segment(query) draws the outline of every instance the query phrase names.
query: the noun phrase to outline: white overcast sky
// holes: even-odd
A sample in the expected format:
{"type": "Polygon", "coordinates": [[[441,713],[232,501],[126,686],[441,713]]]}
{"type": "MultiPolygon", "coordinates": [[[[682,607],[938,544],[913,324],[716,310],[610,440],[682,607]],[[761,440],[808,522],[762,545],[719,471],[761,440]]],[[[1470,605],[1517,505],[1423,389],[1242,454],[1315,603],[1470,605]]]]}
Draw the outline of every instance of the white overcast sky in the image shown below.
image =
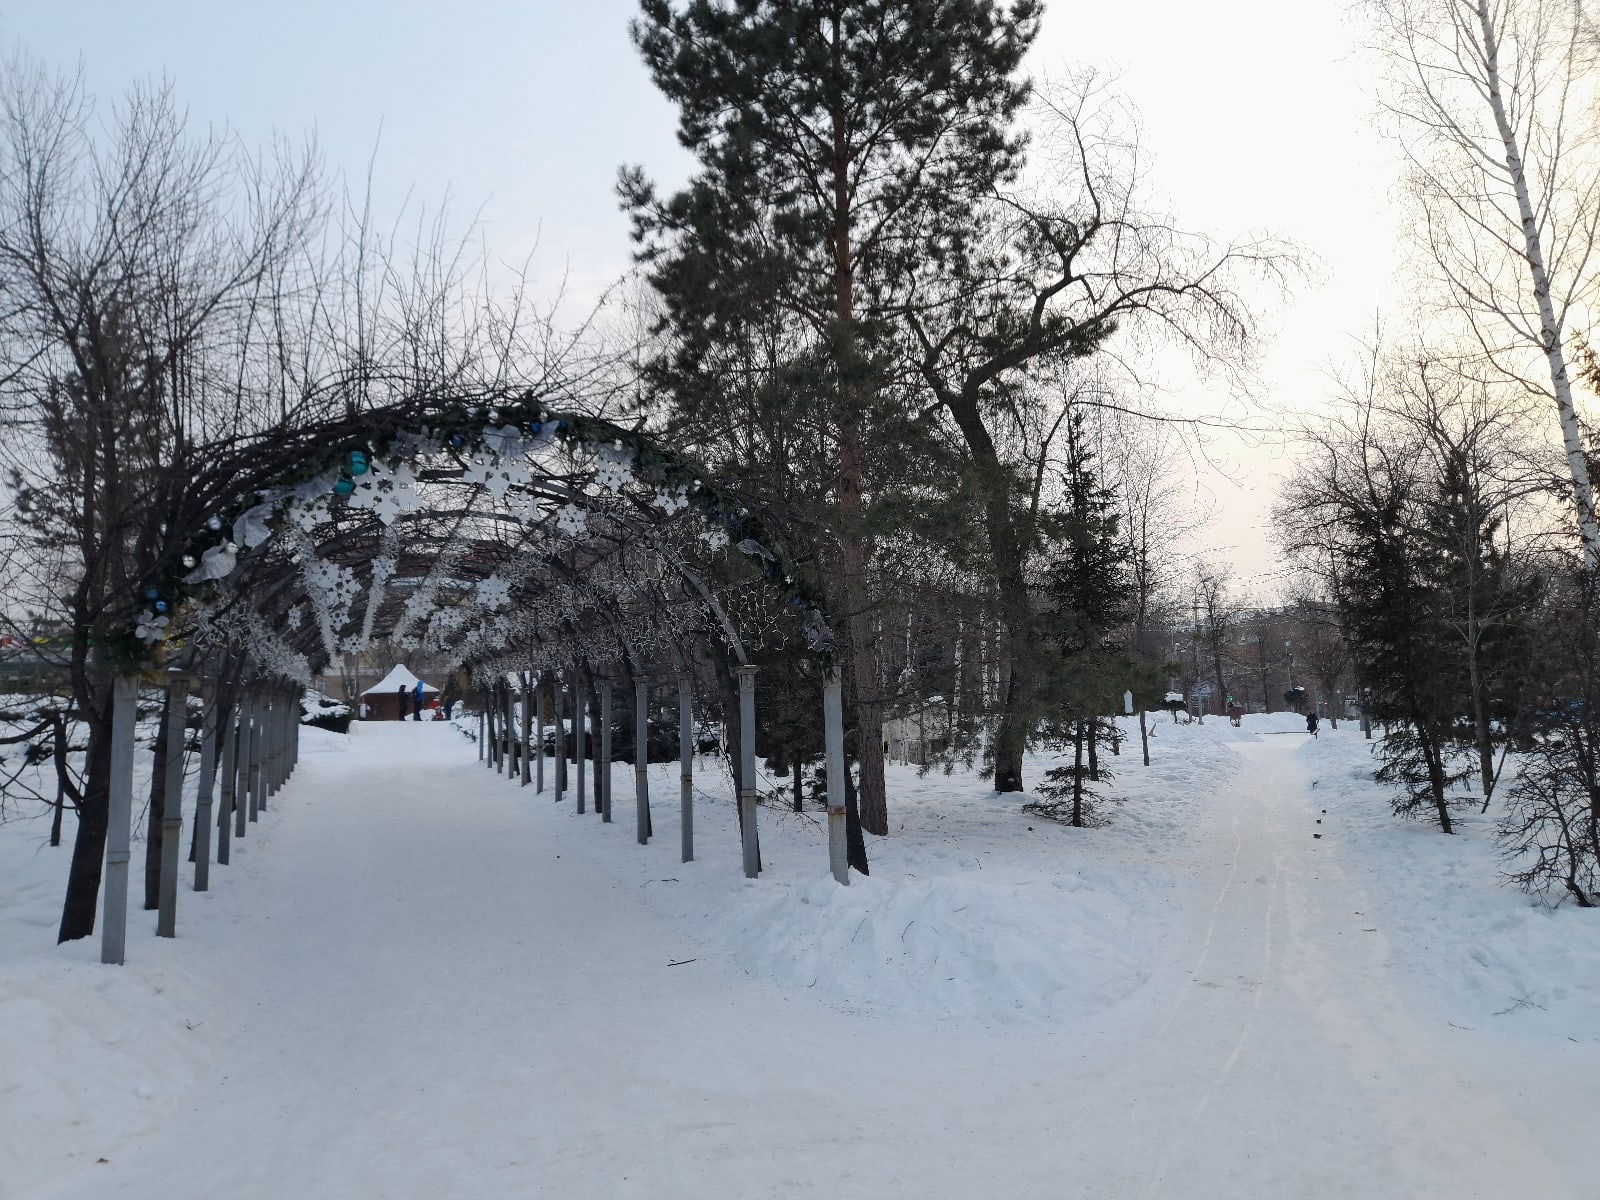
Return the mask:
{"type": "MultiPolygon", "coordinates": [[[[675,113],[653,90],[626,35],[635,0],[323,0],[244,5],[223,0],[0,0],[0,39],[65,68],[81,62],[92,91],[110,101],[135,78],[167,76],[196,124],[228,124],[254,145],[276,130],[297,136],[314,132],[329,167],[360,177],[376,145],[375,187],[380,212],[398,208],[408,192],[433,207],[447,190],[461,223],[480,213],[485,238],[496,256],[518,262],[537,244],[536,273],[552,283],[567,271],[576,294],[589,296],[628,267],[627,225],[612,191],[618,164],[638,162],[665,184],[681,180],[689,165],[674,141],[675,113]]],[[[1224,238],[1259,230],[1293,239],[1322,261],[1322,280],[1301,287],[1289,308],[1262,314],[1277,336],[1262,367],[1269,394],[1289,404],[1314,404],[1326,390],[1324,367],[1347,351],[1388,295],[1395,260],[1394,163],[1374,129],[1349,9],[1340,1],[1288,5],[1279,0],[1150,0],[1133,6],[1047,0],[1043,31],[1028,64],[1034,73],[1057,73],[1082,63],[1112,71],[1143,119],[1142,139],[1160,196],[1186,227],[1224,238]]],[[[1235,564],[1243,580],[1273,569],[1265,528],[1279,462],[1240,450],[1241,482],[1209,481],[1226,516],[1199,548],[1235,564]]],[[[1224,398],[1189,395],[1188,402],[1217,408],[1224,398]]]]}

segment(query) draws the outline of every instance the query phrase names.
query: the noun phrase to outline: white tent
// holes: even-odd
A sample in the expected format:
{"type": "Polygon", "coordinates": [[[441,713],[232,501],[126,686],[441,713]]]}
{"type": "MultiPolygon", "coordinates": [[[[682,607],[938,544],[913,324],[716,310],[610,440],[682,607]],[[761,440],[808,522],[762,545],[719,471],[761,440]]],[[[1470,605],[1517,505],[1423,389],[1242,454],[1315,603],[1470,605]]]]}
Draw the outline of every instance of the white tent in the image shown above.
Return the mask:
{"type": "MultiPolygon", "coordinates": [[[[394,695],[402,685],[408,694],[412,694],[419,680],[404,664],[396,664],[380,682],[365,690],[362,695],[377,694],[394,695]]],[[[440,690],[423,681],[422,685],[424,693],[436,693],[440,690]]]]}

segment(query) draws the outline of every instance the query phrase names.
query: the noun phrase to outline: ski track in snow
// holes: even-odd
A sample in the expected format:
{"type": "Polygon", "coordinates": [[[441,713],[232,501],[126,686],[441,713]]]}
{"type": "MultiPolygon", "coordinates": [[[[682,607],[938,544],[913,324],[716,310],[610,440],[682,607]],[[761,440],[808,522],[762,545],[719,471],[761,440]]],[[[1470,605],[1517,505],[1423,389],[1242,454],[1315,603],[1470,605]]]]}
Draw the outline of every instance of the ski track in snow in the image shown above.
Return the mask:
{"type": "MultiPolygon", "coordinates": [[[[38,926],[54,898],[30,883],[26,922],[0,927],[0,1098],[23,1118],[0,1133],[0,1196],[10,1200],[334,1197],[1006,1197],[1054,1198],[1506,1197],[1593,1200],[1589,1090],[1600,1064],[1589,1008],[1531,1012],[1462,1027],[1434,1010],[1497,1012],[1479,963],[1513,959],[1391,899],[1386,874],[1416,861],[1418,878],[1450,879],[1458,848],[1394,835],[1348,731],[1311,746],[1264,717],[1243,729],[1160,727],[1152,770],[1117,763],[1128,800],[1102,831],[1063,830],[1024,816],[970,778],[893,776],[905,830],[872,845],[874,877],[834,886],[815,821],[763,809],[764,878],[740,879],[732,807],[702,775],[697,862],[678,864],[675,765],[653,768],[655,844],[634,846],[631,767],[617,763],[612,827],[481,769],[471,746],[445,725],[359,727],[350,741],[320,740],[206,894],[182,893],[176,942],[149,937],[150,914],[132,913],[127,968],[100,968],[96,943],[44,950],[38,926]],[[1430,994],[1464,956],[1470,984],[1430,994]]],[[[1575,949],[1551,979],[1600,963],[1592,923],[1559,911],[1575,949]]],[[[1492,889],[1478,904],[1526,904],[1492,889]]]]}

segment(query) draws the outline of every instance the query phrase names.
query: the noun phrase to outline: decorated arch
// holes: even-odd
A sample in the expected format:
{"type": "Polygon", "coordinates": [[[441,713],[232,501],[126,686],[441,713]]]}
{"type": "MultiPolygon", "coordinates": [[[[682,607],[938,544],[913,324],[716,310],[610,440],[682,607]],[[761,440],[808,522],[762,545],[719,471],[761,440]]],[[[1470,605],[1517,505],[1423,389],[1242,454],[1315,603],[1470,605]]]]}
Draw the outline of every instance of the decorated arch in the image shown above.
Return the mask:
{"type": "MultiPolygon", "coordinates": [[[[845,883],[842,721],[835,647],[822,597],[767,516],[736,485],[635,427],[552,407],[531,397],[472,396],[360,414],[269,448],[263,470],[225,495],[143,585],[126,629],[100,651],[124,678],[165,672],[176,688],[205,687],[203,664],[229,659],[241,688],[212,696],[203,737],[198,852],[209,855],[210,823],[217,824],[217,862],[292,772],[298,740],[298,696],[316,672],[379,641],[419,650],[469,675],[480,692],[480,760],[543,790],[545,755],[531,753],[546,705],[581,704],[582,689],[625,676],[635,684],[639,841],[649,840],[645,698],[648,681],[677,678],[683,774],[681,809],[683,857],[692,857],[690,696],[684,667],[696,643],[719,642],[739,675],[739,813],[746,875],[759,875],[754,776],[754,692],[747,643],[797,640],[827,668],[822,704],[828,733],[829,857],[835,877],[845,883]]],[[[126,894],[126,829],[115,814],[132,800],[114,784],[106,891],[126,894]]],[[[108,898],[105,959],[121,962],[123,926],[108,898]]],[[[583,804],[583,721],[574,721],[580,808],[583,804]]],[[[118,689],[119,720],[131,722],[131,689],[118,689]]],[[[554,773],[558,800],[563,795],[566,756],[558,751],[554,773]]],[[[162,843],[175,879],[177,831],[162,843]]],[[[598,736],[609,754],[610,693],[598,736]]],[[[595,810],[610,820],[608,770],[605,795],[594,796],[595,810]]]]}

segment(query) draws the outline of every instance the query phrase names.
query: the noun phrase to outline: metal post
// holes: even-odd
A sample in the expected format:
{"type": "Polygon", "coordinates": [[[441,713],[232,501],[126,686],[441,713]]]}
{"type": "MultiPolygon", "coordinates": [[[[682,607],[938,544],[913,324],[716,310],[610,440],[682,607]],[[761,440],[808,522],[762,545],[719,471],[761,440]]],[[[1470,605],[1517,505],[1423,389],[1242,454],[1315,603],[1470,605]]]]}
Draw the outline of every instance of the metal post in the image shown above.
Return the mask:
{"type": "Polygon", "coordinates": [[[125,959],[130,846],[134,744],[138,682],[136,678],[119,674],[114,678],[109,776],[109,795],[102,925],[102,963],[121,965],[125,959]]]}
{"type": "Polygon", "coordinates": [[[694,748],[691,680],[685,675],[678,679],[679,701],[680,804],[681,846],[681,862],[693,862],[694,850],[692,789],[693,781],[692,765],[694,748]]]}
{"type": "Polygon", "coordinates": [[[740,707],[740,742],[741,786],[739,798],[739,810],[741,815],[743,863],[746,878],[755,878],[759,875],[760,863],[756,820],[754,683],[756,667],[747,665],[737,667],[740,707]]]}
{"type": "Polygon", "coordinates": [[[279,695],[280,702],[277,707],[277,718],[272,751],[272,779],[271,790],[275,795],[282,787],[286,778],[286,760],[290,729],[290,718],[295,698],[290,690],[286,689],[279,695]]]}
{"type": "Polygon", "coordinates": [[[544,791],[545,740],[542,702],[543,694],[543,680],[538,678],[533,689],[534,713],[538,754],[535,764],[535,782],[536,792],[540,793],[544,791]]]}
{"type": "Polygon", "coordinates": [[[638,844],[648,844],[651,830],[647,773],[648,769],[648,680],[636,677],[635,688],[635,753],[636,835],[638,844]]]}
{"type": "Polygon", "coordinates": [[[263,737],[264,697],[257,694],[252,696],[250,707],[250,726],[248,738],[248,753],[245,757],[246,790],[248,799],[247,820],[251,823],[258,821],[261,798],[260,771],[263,737]]]}
{"type": "Polygon", "coordinates": [[[229,705],[218,717],[218,735],[221,740],[221,765],[218,812],[217,816],[218,830],[217,863],[221,865],[230,865],[230,837],[234,807],[236,802],[237,758],[238,733],[236,725],[237,707],[229,705]]]}
{"type": "Polygon", "coordinates": [[[823,688],[823,708],[828,816],[828,845],[831,873],[838,883],[848,885],[848,853],[845,805],[845,766],[842,712],[842,687],[837,666],[826,672],[823,688]]]}
{"type": "Polygon", "coordinates": [[[527,787],[532,781],[531,745],[532,741],[532,707],[533,691],[528,677],[524,674],[521,691],[521,785],[527,787]]]}
{"type": "Polygon", "coordinates": [[[281,699],[275,691],[263,692],[262,705],[257,712],[258,729],[254,751],[255,782],[253,788],[256,815],[266,810],[271,776],[271,764],[277,713],[281,706],[281,699]]]}
{"type": "Polygon", "coordinates": [[[238,744],[236,763],[237,777],[234,796],[234,839],[241,839],[245,836],[247,817],[252,815],[249,794],[249,768],[253,715],[255,699],[248,690],[242,694],[239,712],[238,744]]]}
{"type": "Polygon", "coordinates": [[[503,678],[500,686],[501,696],[501,718],[502,771],[508,778],[518,773],[516,754],[517,746],[514,730],[513,705],[512,691],[509,684],[503,678]]]}
{"type": "Polygon", "coordinates": [[[165,732],[166,753],[158,902],[157,936],[174,938],[182,824],[185,731],[189,682],[183,675],[170,678],[168,688],[167,722],[165,732]]]}
{"type": "Polygon", "coordinates": [[[584,765],[586,736],[586,696],[581,675],[575,672],[574,677],[574,711],[573,728],[576,772],[577,776],[575,791],[576,795],[576,810],[580,815],[586,812],[585,802],[586,792],[586,773],[584,765]]]}
{"type": "Polygon", "coordinates": [[[484,703],[480,703],[480,710],[478,714],[478,757],[480,761],[484,761],[486,757],[486,710],[488,706],[484,703]]]}
{"type": "Polygon", "coordinates": [[[612,686],[609,680],[600,682],[600,746],[598,759],[596,807],[604,823],[612,823],[611,769],[612,759],[612,727],[611,716],[612,686]]]}
{"type": "Polygon", "coordinates": [[[194,890],[198,892],[208,891],[210,859],[212,851],[211,828],[213,817],[213,793],[216,780],[217,750],[219,731],[217,706],[214,697],[206,706],[202,727],[200,769],[197,791],[194,890]]]}
{"type": "Polygon", "coordinates": [[[566,786],[566,734],[563,713],[562,688],[558,675],[552,682],[553,713],[555,724],[553,738],[555,753],[555,761],[553,765],[554,800],[558,803],[563,800],[566,786]]]}

